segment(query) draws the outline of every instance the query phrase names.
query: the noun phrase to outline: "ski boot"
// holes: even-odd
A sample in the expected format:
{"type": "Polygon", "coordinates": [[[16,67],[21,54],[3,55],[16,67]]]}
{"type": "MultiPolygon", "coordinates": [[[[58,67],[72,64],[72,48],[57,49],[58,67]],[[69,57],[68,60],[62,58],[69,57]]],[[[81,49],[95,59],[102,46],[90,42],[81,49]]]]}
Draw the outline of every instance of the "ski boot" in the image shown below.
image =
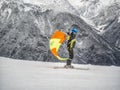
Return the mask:
{"type": "Polygon", "coordinates": [[[67,63],[64,67],[65,68],[75,68],[71,65],[71,61],[73,60],[69,59],[68,58],[67,63]]]}
{"type": "Polygon", "coordinates": [[[70,68],[74,68],[74,66],[70,65],[66,65],[63,67],[67,69],[70,68]]]}

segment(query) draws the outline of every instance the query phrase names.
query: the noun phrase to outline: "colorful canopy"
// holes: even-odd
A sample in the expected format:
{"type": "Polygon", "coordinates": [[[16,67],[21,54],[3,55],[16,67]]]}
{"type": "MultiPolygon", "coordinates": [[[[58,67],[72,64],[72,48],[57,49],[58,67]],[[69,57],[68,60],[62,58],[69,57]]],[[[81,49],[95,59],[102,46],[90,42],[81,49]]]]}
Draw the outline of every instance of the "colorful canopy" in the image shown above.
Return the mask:
{"type": "Polygon", "coordinates": [[[59,59],[60,60],[67,60],[69,58],[62,58],[58,55],[58,51],[63,42],[66,40],[66,34],[63,32],[59,30],[56,30],[52,36],[51,35],[50,44],[50,49],[53,55],[59,59]]]}

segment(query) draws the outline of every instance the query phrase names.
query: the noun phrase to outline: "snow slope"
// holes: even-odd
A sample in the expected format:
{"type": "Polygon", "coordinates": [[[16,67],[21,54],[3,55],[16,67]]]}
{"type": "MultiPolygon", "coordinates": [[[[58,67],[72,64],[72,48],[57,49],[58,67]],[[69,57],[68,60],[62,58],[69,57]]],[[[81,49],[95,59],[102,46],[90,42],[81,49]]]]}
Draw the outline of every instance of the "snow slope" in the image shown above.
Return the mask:
{"type": "Polygon", "coordinates": [[[120,67],[110,66],[102,66],[84,65],[80,65],[74,64],[75,67],[80,67],[85,68],[89,67],[91,69],[89,70],[83,70],[65,69],[54,69],[50,67],[58,66],[62,66],[65,64],[63,63],[50,63],[46,62],[30,61],[15,60],[6,58],[0,57],[0,90],[120,90],[120,67]]]}

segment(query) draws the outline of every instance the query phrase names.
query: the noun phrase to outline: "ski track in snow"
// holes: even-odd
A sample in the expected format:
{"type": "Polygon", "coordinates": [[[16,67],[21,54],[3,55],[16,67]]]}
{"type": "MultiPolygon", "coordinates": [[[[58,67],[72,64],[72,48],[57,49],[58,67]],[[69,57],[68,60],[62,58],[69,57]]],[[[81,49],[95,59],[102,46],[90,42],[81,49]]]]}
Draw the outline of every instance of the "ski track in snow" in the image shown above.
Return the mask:
{"type": "Polygon", "coordinates": [[[31,61],[15,60],[7,58],[0,57],[0,90],[120,90],[120,67],[112,66],[101,66],[87,65],[83,65],[73,64],[75,67],[88,68],[91,70],[84,70],[66,69],[54,69],[51,67],[58,66],[63,66],[66,64],[64,63],[59,63],[45,62],[31,61]]]}

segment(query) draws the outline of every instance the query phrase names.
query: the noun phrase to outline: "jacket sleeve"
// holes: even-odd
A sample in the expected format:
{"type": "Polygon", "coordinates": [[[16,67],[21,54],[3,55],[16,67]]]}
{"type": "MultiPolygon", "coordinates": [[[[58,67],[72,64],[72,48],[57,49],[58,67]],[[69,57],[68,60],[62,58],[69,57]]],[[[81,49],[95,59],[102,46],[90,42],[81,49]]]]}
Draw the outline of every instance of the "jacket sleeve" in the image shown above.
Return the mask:
{"type": "Polygon", "coordinates": [[[75,47],[76,41],[73,43],[73,49],[75,47]]]}
{"type": "Polygon", "coordinates": [[[70,47],[71,49],[75,47],[76,39],[73,39],[70,43],[70,47]]]}

